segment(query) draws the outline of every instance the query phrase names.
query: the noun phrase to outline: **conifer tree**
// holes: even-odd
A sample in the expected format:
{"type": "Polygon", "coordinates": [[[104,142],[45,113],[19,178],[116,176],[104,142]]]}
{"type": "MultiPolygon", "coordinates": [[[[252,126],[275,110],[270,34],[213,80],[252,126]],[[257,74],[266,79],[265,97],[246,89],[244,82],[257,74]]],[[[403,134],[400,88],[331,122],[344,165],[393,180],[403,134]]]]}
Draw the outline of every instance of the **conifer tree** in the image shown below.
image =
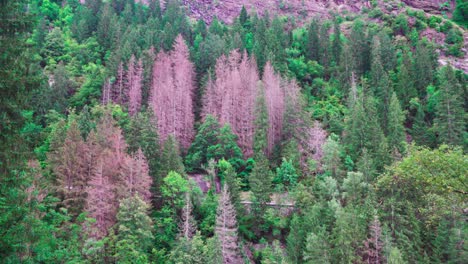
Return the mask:
{"type": "Polygon", "coordinates": [[[396,149],[400,154],[403,154],[405,150],[404,142],[406,142],[405,129],[403,124],[405,120],[405,115],[400,106],[400,104],[395,92],[394,92],[391,98],[388,116],[387,137],[390,150],[396,149]]]}
{"type": "Polygon", "coordinates": [[[194,89],[194,68],[189,59],[189,51],[182,36],[179,35],[174,44],[174,50],[168,54],[162,51],[158,55],[153,67],[153,80],[149,104],[152,108],[154,113],[157,118],[158,128],[161,143],[164,143],[171,134],[180,144],[183,150],[188,149],[190,145],[194,135],[193,127],[194,123],[193,103],[194,89]]]}
{"type": "Polygon", "coordinates": [[[148,258],[152,246],[154,237],[152,233],[153,224],[151,219],[148,215],[149,205],[144,202],[136,193],[135,195],[121,200],[117,217],[116,232],[117,230],[116,243],[116,252],[114,256],[119,263],[139,263],[148,262],[149,256],[148,258]]]}
{"type": "Polygon", "coordinates": [[[100,239],[106,236],[110,227],[112,227],[115,222],[115,217],[116,209],[114,205],[115,196],[114,191],[114,186],[108,176],[105,175],[104,168],[104,163],[101,159],[97,164],[92,177],[88,183],[87,196],[87,202],[86,209],[89,217],[95,219],[95,222],[91,225],[91,229],[88,231],[90,236],[95,238],[100,239]]]}
{"type": "Polygon", "coordinates": [[[375,160],[376,168],[381,169],[385,163],[387,158],[387,145],[385,137],[380,125],[377,112],[375,105],[375,99],[371,96],[365,95],[361,92],[357,100],[351,109],[349,119],[347,120],[346,131],[346,137],[345,139],[349,150],[349,154],[356,160],[361,154],[363,149],[366,148],[371,156],[375,160]]]}
{"type": "Polygon", "coordinates": [[[190,240],[193,236],[196,230],[196,224],[194,219],[192,215],[192,203],[189,192],[185,192],[185,204],[183,208],[182,209],[181,216],[181,220],[179,225],[180,233],[180,237],[187,240],[190,240]]]}
{"type": "Polygon", "coordinates": [[[217,146],[218,142],[218,138],[220,131],[220,125],[215,117],[209,115],[205,117],[204,123],[200,125],[196,136],[191,146],[188,151],[186,159],[186,163],[190,169],[199,168],[203,164],[207,163],[210,158],[216,158],[214,154],[211,150],[217,146]]]}
{"type": "Polygon", "coordinates": [[[268,142],[268,130],[269,124],[268,120],[269,116],[268,109],[266,103],[265,93],[264,86],[260,84],[259,86],[255,109],[256,116],[255,119],[255,131],[253,144],[254,156],[259,157],[267,154],[268,142]]]}
{"type": "Polygon", "coordinates": [[[365,26],[363,20],[356,20],[353,24],[352,30],[350,36],[350,49],[354,55],[352,59],[353,71],[357,76],[361,76],[368,68],[368,63],[370,54],[370,47],[369,43],[367,39],[365,26]]]}
{"type": "Polygon", "coordinates": [[[218,162],[219,171],[220,169],[219,174],[221,174],[230,191],[230,198],[232,203],[236,209],[237,213],[239,217],[243,211],[243,206],[241,203],[241,199],[240,194],[241,192],[239,180],[237,176],[237,174],[233,167],[230,163],[223,159],[218,162]]]}
{"type": "Polygon", "coordinates": [[[268,155],[272,154],[274,146],[280,142],[282,134],[283,119],[284,113],[284,95],[283,88],[281,82],[281,78],[275,73],[273,67],[268,61],[265,67],[262,80],[265,88],[265,99],[267,108],[268,116],[268,130],[267,137],[268,143],[266,151],[268,155]]]}
{"type": "Polygon", "coordinates": [[[170,171],[176,172],[182,175],[185,174],[184,167],[182,160],[180,156],[178,145],[174,138],[170,135],[164,144],[162,151],[161,158],[161,166],[160,175],[163,179],[170,171]]]}
{"type": "Polygon", "coordinates": [[[153,177],[153,181],[156,185],[157,181],[156,177],[160,168],[160,161],[161,149],[159,145],[159,142],[156,123],[151,109],[146,110],[138,113],[131,118],[125,134],[129,153],[136,153],[140,149],[141,149],[148,162],[150,175],[153,177]]]}
{"type": "Polygon", "coordinates": [[[463,108],[463,103],[464,94],[461,86],[457,79],[451,66],[448,66],[441,69],[440,76],[440,98],[437,107],[436,116],[434,122],[434,126],[438,135],[438,142],[454,145],[462,145],[463,141],[463,133],[466,133],[465,112],[463,108]]]}
{"type": "Polygon", "coordinates": [[[332,134],[327,139],[323,147],[323,157],[322,170],[327,174],[331,176],[336,179],[341,179],[343,176],[341,157],[342,148],[340,144],[337,140],[336,135],[332,134]]]}
{"type": "Polygon", "coordinates": [[[383,247],[384,245],[382,239],[382,233],[380,221],[378,220],[377,216],[375,216],[369,227],[370,236],[364,242],[364,260],[368,263],[374,263],[376,264],[385,263],[385,260],[383,252],[383,247]]]}
{"type": "Polygon", "coordinates": [[[320,55],[320,44],[319,33],[320,27],[319,22],[317,18],[316,18],[311,21],[311,22],[308,28],[307,42],[306,46],[306,50],[307,58],[314,61],[319,61],[320,55]]]}
{"type": "Polygon", "coordinates": [[[223,55],[217,61],[215,69],[216,79],[209,79],[203,97],[203,101],[202,118],[210,114],[217,118],[222,125],[227,124],[231,126],[232,130],[238,137],[238,143],[244,155],[248,157],[252,155],[252,145],[254,130],[254,124],[255,100],[258,82],[259,78],[255,61],[249,58],[245,52],[241,55],[238,51],[234,50],[227,57],[223,55]],[[240,109],[244,111],[237,111],[240,109]]]}
{"type": "Polygon", "coordinates": [[[66,137],[62,145],[58,150],[54,159],[53,171],[57,178],[56,178],[58,185],[58,192],[63,200],[63,204],[73,216],[78,216],[82,211],[85,205],[86,191],[87,181],[89,180],[87,172],[86,155],[88,151],[87,147],[81,136],[78,126],[75,120],[72,120],[67,131],[66,137]]]}
{"type": "Polygon", "coordinates": [[[225,184],[221,193],[219,200],[217,212],[216,221],[215,233],[219,241],[219,245],[221,248],[221,252],[223,259],[223,263],[241,263],[240,249],[238,243],[237,227],[236,212],[234,207],[230,199],[229,187],[225,184]]]}
{"type": "Polygon", "coordinates": [[[137,194],[148,204],[151,200],[151,194],[150,190],[152,185],[152,179],[149,172],[148,164],[144,155],[140,148],[133,156],[128,156],[125,158],[123,166],[121,172],[124,183],[124,191],[127,197],[133,196],[137,194]]]}
{"type": "Polygon", "coordinates": [[[243,4],[239,17],[239,21],[243,27],[246,27],[246,24],[249,18],[247,11],[244,5],[243,4]]]}
{"type": "Polygon", "coordinates": [[[418,77],[414,79],[415,81],[415,86],[418,92],[419,97],[423,97],[425,94],[427,86],[432,83],[434,77],[433,74],[433,67],[428,47],[422,42],[419,42],[416,48],[415,56],[413,62],[414,76],[418,77]]]}
{"type": "Polygon", "coordinates": [[[426,114],[424,110],[424,106],[419,102],[417,106],[416,115],[413,122],[411,132],[412,139],[419,145],[424,145],[433,146],[432,132],[430,128],[430,124],[426,121],[426,114]]]}
{"type": "Polygon", "coordinates": [[[417,97],[418,95],[411,73],[411,59],[408,52],[404,52],[402,60],[397,76],[397,81],[396,85],[395,90],[402,105],[402,108],[405,109],[409,106],[410,99],[417,97]]]}
{"type": "Polygon", "coordinates": [[[327,264],[331,263],[331,253],[330,255],[331,249],[328,243],[327,231],[323,227],[319,227],[319,232],[315,233],[310,233],[307,235],[305,248],[304,250],[303,257],[304,263],[311,264],[320,264],[322,263],[327,264]]]}
{"type": "Polygon", "coordinates": [[[127,79],[127,84],[126,82],[127,88],[128,95],[127,93],[128,103],[128,111],[130,116],[134,116],[138,112],[140,111],[142,98],[143,73],[143,67],[141,58],[137,62],[133,54],[128,64],[127,79]]]}
{"type": "Polygon", "coordinates": [[[335,61],[335,65],[339,65],[340,63],[340,59],[342,52],[343,48],[343,44],[341,38],[341,27],[340,22],[338,18],[335,18],[334,23],[334,38],[332,44],[331,50],[334,63],[335,61]]]}

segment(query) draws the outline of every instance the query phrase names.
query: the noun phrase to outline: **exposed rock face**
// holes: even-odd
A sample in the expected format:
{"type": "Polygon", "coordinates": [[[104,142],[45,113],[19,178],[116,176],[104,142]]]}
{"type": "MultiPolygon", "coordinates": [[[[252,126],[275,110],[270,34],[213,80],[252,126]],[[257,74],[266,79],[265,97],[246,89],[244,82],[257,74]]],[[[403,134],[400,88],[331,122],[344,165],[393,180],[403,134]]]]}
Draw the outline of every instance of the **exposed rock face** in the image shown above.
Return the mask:
{"type": "Polygon", "coordinates": [[[404,3],[411,7],[423,10],[426,12],[438,14],[442,12],[443,11],[448,11],[453,10],[453,9],[455,5],[455,1],[453,0],[448,0],[450,1],[444,0],[402,0],[404,3]],[[448,6],[444,3],[448,2],[448,6]]]}
{"type": "Polygon", "coordinates": [[[215,17],[227,23],[232,23],[234,19],[238,16],[243,6],[251,13],[256,13],[261,16],[267,12],[272,15],[274,14],[283,15],[291,15],[297,17],[328,16],[331,10],[342,11],[346,10],[352,12],[358,12],[364,7],[370,7],[370,1],[356,0],[182,0],[182,2],[187,8],[192,17],[204,20],[209,23],[215,17]]]}
{"type": "MultiPolygon", "coordinates": [[[[365,0],[180,0],[187,8],[192,17],[204,20],[209,23],[215,17],[227,23],[232,23],[235,18],[239,15],[242,6],[245,6],[249,13],[255,12],[259,15],[264,15],[267,11],[271,14],[286,15],[303,18],[317,16],[329,16],[331,11],[342,11],[357,12],[361,11],[364,7],[371,8],[371,1],[365,0]]],[[[439,13],[453,10],[456,0],[401,0],[407,5],[411,7],[423,10],[430,13],[439,13]],[[448,5],[444,4],[448,1],[448,5]]],[[[378,0],[379,5],[384,4],[382,0],[378,0]]]]}

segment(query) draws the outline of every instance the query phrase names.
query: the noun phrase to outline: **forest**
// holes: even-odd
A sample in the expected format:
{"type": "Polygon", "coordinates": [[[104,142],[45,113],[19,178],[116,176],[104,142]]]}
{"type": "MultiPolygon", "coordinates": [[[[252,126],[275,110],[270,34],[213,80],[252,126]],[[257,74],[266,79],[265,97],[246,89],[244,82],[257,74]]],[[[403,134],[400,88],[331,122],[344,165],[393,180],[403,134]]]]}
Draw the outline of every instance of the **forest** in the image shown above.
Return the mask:
{"type": "Polygon", "coordinates": [[[328,16],[260,14],[243,6],[232,24],[215,18],[210,21],[189,17],[190,1],[80,0],[0,0],[0,263],[225,263],[306,264],[347,263],[399,264],[408,263],[466,263],[468,256],[468,194],[467,65],[451,65],[456,61],[466,62],[468,3],[457,0],[452,13],[431,14],[395,0],[364,1],[370,5],[359,12],[331,10],[328,16]],[[427,32],[436,32],[443,40],[431,39],[427,32]]]}

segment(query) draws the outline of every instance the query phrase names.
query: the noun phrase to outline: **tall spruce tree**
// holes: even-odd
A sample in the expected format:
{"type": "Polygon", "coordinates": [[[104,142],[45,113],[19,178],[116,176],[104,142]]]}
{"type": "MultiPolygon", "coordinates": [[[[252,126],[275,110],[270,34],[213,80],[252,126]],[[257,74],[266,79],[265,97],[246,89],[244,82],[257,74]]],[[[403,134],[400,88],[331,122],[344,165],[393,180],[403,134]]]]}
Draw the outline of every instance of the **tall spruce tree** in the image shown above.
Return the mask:
{"type": "Polygon", "coordinates": [[[340,58],[342,53],[343,47],[343,45],[341,37],[341,27],[339,18],[335,18],[334,23],[334,36],[331,49],[333,61],[334,61],[335,65],[339,65],[340,63],[340,58]]]}
{"type": "Polygon", "coordinates": [[[466,132],[465,111],[463,107],[465,97],[463,91],[461,84],[459,83],[451,66],[448,66],[441,69],[440,74],[440,87],[439,100],[436,111],[436,116],[434,122],[434,126],[435,130],[438,135],[438,142],[454,145],[463,145],[463,136],[466,132]]]}
{"type": "Polygon", "coordinates": [[[406,140],[404,124],[405,119],[405,115],[400,106],[400,104],[395,92],[394,91],[391,98],[389,108],[388,119],[387,134],[388,144],[391,152],[395,150],[402,154],[405,152],[405,145],[404,143],[406,140]]]}
{"type": "Polygon", "coordinates": [[[387,160],[387,143],[379,121],[374,97],[360,92],[357,100],[351,108],[350,115],[347,121],[346,128],[346,136],[345,140],[347,145],[350,156],[355,160],[361,155],[363,149],[366,148],[371,156],[374,160],[377,168],[382,169],[387,160]]]}
{"type": "Polygon", "coordinates": [[[153,226],[151,218],[148,215],[149,205],[144,202],[138,195],[123,199],[120,203],[119,210],[117,216],[117,220],[116,229],[117,233],[115,250],[116,250],[114,257],[118,263],[141,263],[148,262],[154,237],[152,231],[153,226]]]}

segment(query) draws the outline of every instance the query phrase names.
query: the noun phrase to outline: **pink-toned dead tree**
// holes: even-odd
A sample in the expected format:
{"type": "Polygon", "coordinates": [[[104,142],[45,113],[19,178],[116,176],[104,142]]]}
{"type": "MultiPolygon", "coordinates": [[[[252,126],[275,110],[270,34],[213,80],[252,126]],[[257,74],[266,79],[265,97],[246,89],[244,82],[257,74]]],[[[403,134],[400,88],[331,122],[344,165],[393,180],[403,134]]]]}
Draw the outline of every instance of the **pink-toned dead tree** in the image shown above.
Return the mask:
{"type": "Polygon", "coordinates": [[[125,158],[123,167],[120,173],[124,183],[123,187],[123,191],[126,197],[130,197],[136,194],[138,194],[145,202],[150,203],[151,201],[151,194],[150,190],[152,183],[152,179],[149,173],[149,169],[147,161],[141,149],[140,149],[132,156],[127,155],[125,158]]]}
{"type": "Polygon", "coordinates": [[[323,154],[322,147],[326,140],[327,134],[318,121],[313,121],[310,116],[305,110],[305,103],[301,95],[300,88],[295,81],[284,81],[285,101],[285,108],[283,120],[283,141],[294,140],[298,143],[298,150],[301,154],[301,165],[303,169],[307,169],[309,160],[315,160],[317,163],[318,169],[320,169],[320,164],[323,154]]]}
{"type": "Polygon", "coordinates": [[[103,85],[102,92],[102,105],[106,105],[111,102],[111,84],[109,79],[107,78],[104,83],[103,85]]]}
{"type": "Polygon", "coordinates": [[[268,112],[269,118],[268,116],[269,124],[267,138],[268,145],[267,146],[267,154],[271,155],[276,144],[278,144],[281,140],[282,134],[283,118],[285,109],[284,102],[284,92],[282,84],[282,80],[280,76],[276,74],[270,62],[267,62],[266,66],[265,66],[262,80],[265,88],[265,96],[268,112]]]}
{"type": "Polygon", "coordinates": [[[127,85],[126,91],[128,92],[127,96],[128,100],[128,111],[131,117],[135,114],[140,111],[142,98],[143,71],[142,61],[140,58],[137,62],[133,54],[128,64],[126,87],[127,85]]]}
{"type": "Polygon", "coordinates": [[[88,213],[88,217],[93,218],[96,220],[90,227],[88,231],[90,236],[99,239],[105,237],[108,233],[109,228],[115,224],[116,207],[113,202],[115,200],[114,187],[109,179],[104,172],[104,161],[100,160],[95,170],[91,179],[88,183],[87,196],[87,203],[86,210],[88,213]]]}
{"type": "Polygon", "coordinates": [[[194,137],[194,127],[193,98],[195,86],[194,83],[194,67],[189,58],[189,51],[182,36],[180,34],[176,39],[173,51],[168,54],[162,51],[158,54],[153,67],[153,79],[149,103],[153,110],[157,119],[158,125],[158,129],[162,145],[169,135],[173,135],[177,140],[183,149],[188,149],[194,137]]]}
{"type": "Polygon", "coordinates": [[[382,233],[380,221],[378,220],[377,216],[375,216],[369,227],[370,236],[364,242],[364,248],[363,252],[364,254],[363,259],[365,263],[372,264],[378,264],[385,263],[385,259],[383,250],[384,248],[384,244],[382,240],[382,233]]]}
{"type": "Polygon", "coordinates": [[[225,184],[219,198],[217,211],[215,231],[220,243],[222,258],[223,256],[223,263],[242,263],[242,259],[240,253],[238,241],[237,228],[236,211],[230,199],[230,195],[227,184],[225,184]]]}
{"type": "Polygon", "coordinates": [[[110,94],[112,103],[113,102],[122,105],[126,100],[125,98],[127,93],[126,90],[126,73],[124,69],[123,64],[124,63],[120,62],[115,78],[115,82],[112,84],[111,89],[111,94],[110,94]]]}
{"type": "Polygon", "coordinates": [[[85,154],[88,152],[87,147],[81,136],[77,122],[73,120],[70,124],[63,144],[56,153],[50,155],[49,158],[58,161],[54,162],[53,171],[56,177],[58,193],[62,199],[62,203],[74,217],[81,213],[84,207],[86,194],[85,190],[88,179],[87,168],[85,158],[85,154]]]}
{"type": "Polygon", "coordinates": [[[254,109],[257,86],[259,79],[255,60],[248,57],[246,53],[241,54],[236,50],[231,52],[228,57],[222,56],[218,58],[215,70],[216,78],[208,81],[203,99],[203,105],[202,116],[205,117],[210,114],[218,118],[221,124],[229,123],[233,131],[238,137],[238,143],[246,156],[251,156],[253,152],[252,148],[254,128],[254,109]]]}

